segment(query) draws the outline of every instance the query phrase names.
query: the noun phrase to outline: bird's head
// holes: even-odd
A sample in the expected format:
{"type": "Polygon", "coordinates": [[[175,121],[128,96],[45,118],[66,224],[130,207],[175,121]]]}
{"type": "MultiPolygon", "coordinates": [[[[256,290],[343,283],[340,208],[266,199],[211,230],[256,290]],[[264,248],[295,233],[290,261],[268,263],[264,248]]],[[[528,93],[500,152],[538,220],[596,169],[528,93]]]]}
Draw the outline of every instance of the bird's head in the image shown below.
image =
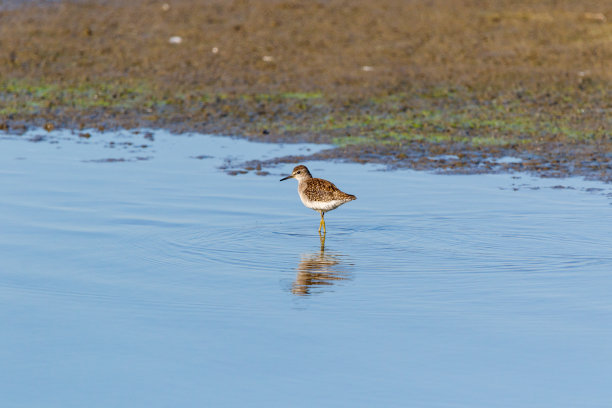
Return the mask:
{"type": "Polygon", "coordinates": [[[294,178],[300,181],[300,180],[312,178],[312,177],[307,167],[303,165],[298,165],[293,169],[292,174],[288,176],[281,179],[280,181],[282,181],[286,180],[290,178],[294,178]]]}

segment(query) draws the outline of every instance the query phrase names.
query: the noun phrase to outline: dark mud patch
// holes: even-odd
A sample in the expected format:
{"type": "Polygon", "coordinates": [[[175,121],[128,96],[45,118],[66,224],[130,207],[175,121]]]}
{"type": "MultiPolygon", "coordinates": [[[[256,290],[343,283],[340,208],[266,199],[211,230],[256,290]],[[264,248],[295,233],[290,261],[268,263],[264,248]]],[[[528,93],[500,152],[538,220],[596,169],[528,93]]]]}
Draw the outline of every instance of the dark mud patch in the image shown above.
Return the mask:
{"type": "Polygon", "coordinates": [[[105,158],[99,159],[83,160],[83,162],[100,163],[116,163],[127,162],[144,161],[149,160],[152,158],[150,157],[136,157],[132,158],[105,158]]]}
{"type": "Polygon", "coordinates": [[[460,147],[449,145],[433,145],[419,143],[399,150],[382,146],[365,147],[361,146],[348,146],[326,150],[310,155],[288,156],[261,161],[257,160],[240,163],[233,163],[225,170],[234,171],[239,169],[245,172],[286,163],[297,163],[313,160],[342,160],[363,163],[373,163],[385,165],[387,169],[409,168],[417,170],[433,171],[441,173],[462,174],[497,173],[504,172],[523,172],[534,173],[542,177],[555,177],[582,176],[588,179],[596,179],[608,182],[612,181],[612,162],[607,156],[598,159],[595,153],[572,151],[568,152],[565,160],[557,153],[556,155],[541,153],[537,155],[529,151],[523,152],[510,149],[486,149],[473,151],[460,147]],[[433,153],[447,157],[430,157],[433,153]],[[512,156],[512,161],[503,159],[512,156]]]}
{"type": "Polygon", "coordinates": [[[32,137],[27,140],[34,143],[42,142],[47,140],[47,137],[43,135],[36,135],[32,137]]]}

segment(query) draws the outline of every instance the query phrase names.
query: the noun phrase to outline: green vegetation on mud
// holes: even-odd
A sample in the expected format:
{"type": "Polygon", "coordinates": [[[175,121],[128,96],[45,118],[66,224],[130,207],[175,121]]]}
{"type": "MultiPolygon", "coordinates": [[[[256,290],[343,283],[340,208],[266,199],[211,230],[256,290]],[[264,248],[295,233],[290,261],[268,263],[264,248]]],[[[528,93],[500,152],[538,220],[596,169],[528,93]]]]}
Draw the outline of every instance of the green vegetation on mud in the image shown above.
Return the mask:
{"type": "Polygon", "coordinates": [[[157,94],[143,82],[139,84],[128,86],[119,83],[107,82],[67,84],[60,85],[52,82],[37,82],[30,80],[19,80],[14,79],[0,82],[0,112],[0,116],[15,115],[20,118],[39,115],[55,108],[69,108],[86,110],[94,108],[106,108],[114,110],[129,109],[140,107],[150,108],[162,106],[166,101],[159,100],[157,94]]]}
{"type": "MultiPolygon", "coordinates": [[[[588,90],[566,89],[564,93],[543,91],[540,95],[526,95],[517,91],[486,100],[479,100],[479,95],[466,90],[436,88],[411,94],[403,93],[385,95],[364,99],[329,97],[320,92],[287,92],[258,94],[230,93],[208,93],[202,90],[170,92],[143,81],[124,83],[118,82],[90,82],[71,85],[10,79],[0,82],[0,117],[35,122],[40,116],[53,121],[59,111],[73,110],[91,118],[102,110],[121,122],[121,115],[129,110],[147,114],[142,118],[155,126],[157,121],[201,113],[203,119],[218,122],[227,117],[248,136],[270,135],[280,140],[290,140],[297,135],[301,141],[317,135],[317,140],[343,147],[350,145],[378,145],[401,146],[404,142],[451,143],[476,148],[491,146],[519,148],[523,146],[553,141],[566,144],[587,143],[608,143],[612,139],[610,117],[602,112],[601,106],[605,105],[608,92],[604,87],[591,86],[588,90]]],[[[102,123],[106,128],[113,124],[102,123]]]]}

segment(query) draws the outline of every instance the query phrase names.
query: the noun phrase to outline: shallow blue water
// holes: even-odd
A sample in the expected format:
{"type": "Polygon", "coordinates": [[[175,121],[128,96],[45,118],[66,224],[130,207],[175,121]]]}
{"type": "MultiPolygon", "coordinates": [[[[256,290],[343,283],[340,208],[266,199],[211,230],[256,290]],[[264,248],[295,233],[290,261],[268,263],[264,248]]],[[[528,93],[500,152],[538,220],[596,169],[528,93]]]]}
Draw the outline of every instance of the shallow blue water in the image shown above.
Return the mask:
{"type": "Polygon", "coordinates": [[[359,199],[328,214],[324,248],[317,233],[319,215],[300,204],[294,180],[277,182],[292,166],[280,166],[269,176],[227,175],[218,168],[228,162],[314,151],[322,146],[256,144],[235,139],[197,135],[175,136],[156,131],[145,139],[145,132],[95,133],[88,140],[71,133],[35,131],[25,135],[0,138],[0,362],[0,393],[3,407],[238,407],[386,406],[391,407],[609,407],[612,403],[612,299],[611,202],[609,185],[572,179],[538,179],[524,175],[445,176],[411,171],[382,172],[379,167],[318,162],[306,163],[314,175],[329,179],[359,199]]]}

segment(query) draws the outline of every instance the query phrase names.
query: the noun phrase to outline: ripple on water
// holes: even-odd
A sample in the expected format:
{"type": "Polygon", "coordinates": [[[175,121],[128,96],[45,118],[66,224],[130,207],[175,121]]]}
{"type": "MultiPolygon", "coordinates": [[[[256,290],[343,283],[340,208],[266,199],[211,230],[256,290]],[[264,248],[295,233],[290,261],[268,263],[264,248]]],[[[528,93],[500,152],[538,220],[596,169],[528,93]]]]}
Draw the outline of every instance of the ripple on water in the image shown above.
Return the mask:
{"type": "MultiPolygon", "coordinates": [[[[151,237],[135,240],[143,258],[154,264],[190,265],[206,268],[207,274],[224,274],[265,277],[269,276],[281,281],[281,286],[289,292],[298,296],[306,296],[333,290],[336,285],[352,279],[354,265],[349,257],[325,245],[325,240],[313,233],[295,232],[308,230],[276,224],[272,226],[255,224],[238,226],[210,227],[203,229],[183,229],[174,234],[161,237],[151,237]]],[[[335,231],[337,237],[350,235],[348,230],[335,231]]]]}

